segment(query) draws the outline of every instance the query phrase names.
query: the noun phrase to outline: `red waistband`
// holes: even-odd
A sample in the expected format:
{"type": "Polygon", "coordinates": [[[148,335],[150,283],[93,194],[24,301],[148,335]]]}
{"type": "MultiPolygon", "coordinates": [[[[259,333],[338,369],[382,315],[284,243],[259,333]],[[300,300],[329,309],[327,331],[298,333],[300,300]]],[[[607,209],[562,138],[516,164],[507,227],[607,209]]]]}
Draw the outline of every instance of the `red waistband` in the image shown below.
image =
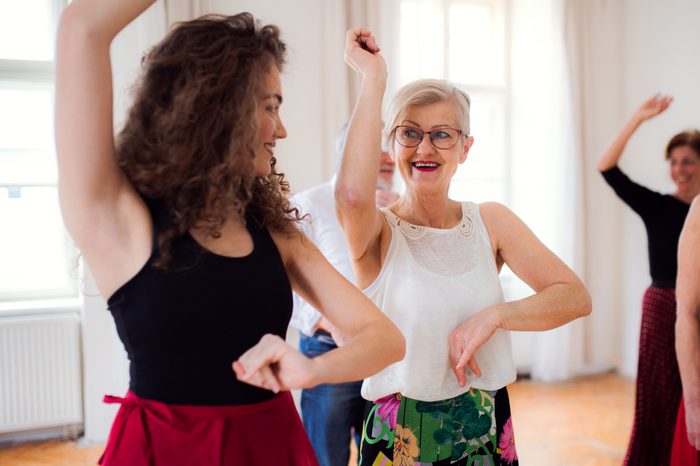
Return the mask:
{"type": "Polygon", "coordinates": [[[121,404],[126,406],[137,405],[150,411],[159,412],[168,412],[178,416],[186,417],[209,418],[217,418],[232,417],[257,413],[276,408],[281,404],[285,403],[286,399],[292,397],[289,391],[280,393],[273,398],[266,401],[257,403],[240,405],[223,405],[219,406],[205,405],[187,405],[166,403],[154,400],[145,399],[140,397],[131,391],[128,391],[124,398],[112,395],[105,395],[103,399],[103,403],[114,404],[121,404]]]}
{"type": "Polygon", "coordinates": [[[121,404],[111,430],[104,454],[100,461],[103,466],[205,465],[230,466],[244,464],[254,464],[258,466],[318,466],[289,392],[284,392],[267,401],[248,405],[226,406],[203,406],[170,404],[142,398],[132,392],[127,392],[126,397],[104,396],[104,402],[121,404]],[[269,452],[269,438],[274,438],[278,448],[269,452]],[[255,458],[250,461],[241,458],[255,458]]]}

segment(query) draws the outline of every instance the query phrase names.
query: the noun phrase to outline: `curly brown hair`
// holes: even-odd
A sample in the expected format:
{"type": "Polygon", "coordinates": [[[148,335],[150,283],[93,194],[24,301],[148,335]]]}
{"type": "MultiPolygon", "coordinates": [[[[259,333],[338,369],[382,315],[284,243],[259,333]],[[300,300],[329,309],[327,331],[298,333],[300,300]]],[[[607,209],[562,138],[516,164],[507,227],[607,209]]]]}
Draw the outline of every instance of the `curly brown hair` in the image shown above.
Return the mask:
{"type": "Polygon", "coordinates": [[[256,178],[254,170],[254,143],[257,131],[256,115],[259,87],[265,75],[275,65],[280,71],[285,61],[285,46],[275,25],[261,26],[249,12],[232,16],[211,15],[179,24],[143,58],[141,76],[135,88],[135,97],[126,122],[116,141],[117,162],[138,192],[145,198],[162,204],[168,213],[169,223],[159,227],[158,240],[160,255],[154,265],[168,269],[172,261],[172,242],[196,225],[205,227],[208,235],[218,237],[225,220],[233,215],[251,219],[274,231],[293,234],[300,213],[291,207],[286,195],[291,190],[283,174],[276,171],[274,158],[269,176],[256,178]]]}

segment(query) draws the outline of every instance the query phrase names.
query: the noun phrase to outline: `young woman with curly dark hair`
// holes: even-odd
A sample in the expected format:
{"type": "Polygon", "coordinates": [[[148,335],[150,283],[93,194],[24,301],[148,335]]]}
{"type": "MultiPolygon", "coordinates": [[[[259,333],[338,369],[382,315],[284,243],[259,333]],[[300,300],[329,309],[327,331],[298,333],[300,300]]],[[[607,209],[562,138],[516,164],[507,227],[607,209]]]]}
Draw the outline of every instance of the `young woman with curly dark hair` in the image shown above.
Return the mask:
{"type": "Polygon", "coordinates": [[[299,215],[287,202],[288,184],[275,168],[276,141],[287,136],[278,111],[282,102],[280,74],[286,49],[275,26],[260,27],[251,15],[211,16],[180,24],[144,58],[142,75],[127,122],[115,141],[112,126],[112,92],[109,47],[116,34],[147,8],[154,0],[74,0],[64,12],[58,32],[56,122],[60,196],[65,222],[107,302],[130,360],[130,388],[125,398],[106,397],[107,402],[121,403],[101,465],[317,465],[287,389],[360,379],[403,357],[404,343],[399,331],[369,300],[342,278],[295,226],[299,215]],[[292,288],[309,301],[350,338],[346,345],[311,361],[283,341],[292,308],[292,288]]]}

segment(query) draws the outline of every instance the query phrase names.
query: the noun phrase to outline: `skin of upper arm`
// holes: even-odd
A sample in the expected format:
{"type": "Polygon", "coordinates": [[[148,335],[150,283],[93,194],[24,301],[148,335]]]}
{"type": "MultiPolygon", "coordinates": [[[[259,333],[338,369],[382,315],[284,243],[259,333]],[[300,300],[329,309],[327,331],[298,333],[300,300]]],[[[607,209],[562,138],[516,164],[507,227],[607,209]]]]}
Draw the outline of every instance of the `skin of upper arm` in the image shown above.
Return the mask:
{"type": "MultiPolygon", "coordinates": [[[[100,30],[100,26],[108,27],[119,20],[105,17],[89,2],[77,2],[67,7],[61,19],[57,36],[56,95],[56,144],[59,172],[59,193],[61,208],[66,226],[89,266],[102,295],[106,298],[141,268],[150,255],[152,225],[147,208],[116,163],[114,148],[112,109],[112,75],[109,52],[111,37],[100,30]]],[[[149,2],[134,2],[130,7],[134,14],[149,2]]]]}
{"type": "Polygon", "coordinates": [[[679,240],[678,257],[678,275],[676,291],[679,311],[679,316],[683,314],[696,322],[700,317],[700,288],[698,280],[700,276],[700,254],[697,253],[700,246],[700,196],[693,201],[679,240]]]}
{"type": "Polygon", "coordinates": [[[504,262],[521,279],[537,292],[555,283],[580,283],[580,281],[570,268],[540,241],[521,219],[506,207],[500,204],[489,202],[480,205],[480,213],[488,232],[499,268],[504,262]]]}
{"type": "MultiPolygon", "coordinates": [[[[700,245],[700,197],[696,197],[692,204],[679,239],[678,258],[678,271],[676,288],[677,314],[675,329],[675,345],[686,405],[687,412],[697,412],[700,405],[700,365],[697,360],[700,349],[700,256],[698,252],[700,245]]],[[[692,422],[692,415],[687,419],[692,422]]]]}
{"type": "Polygon", "coordinates": [[[350,282],[341,275],[326,259],[314,244],[299,231],[291,235],[287,235],[280,233],[272,233],[272,237],[281,253],[293,290],[320,312],[325,317],[331,321],[343,334],[350,337],[356,334],[362,326],[369,324],[380,314],[375,315],[370,311],[374,306],[369,299],[365,296],[350,282]],[[346,311],[352,308],[352,312],[346,311]]]}
{"type": "Polygon", "coordinates": [[[372,250],[382,231],[382,215],[380,211],[373,202],[364,207],[360,207],[352,205],[352,201],[347,201],[344,196],[338,194],[341,189],[341,185],[336,185],[336,214],[345,236],[351,260],[360,260],[368,254],[377,254],[377,250],[372,250]]]}
{"type": "Polygon", "coordinates": [[[377,209],[378,229],[377,234],[373,235],[363,255],[357,258],[350,257],[355,275],[356,285],[361,289],[367,288],[377,277],[381,271],[391,240],[392,232],[388,222],[381,212],[377,209]]]}

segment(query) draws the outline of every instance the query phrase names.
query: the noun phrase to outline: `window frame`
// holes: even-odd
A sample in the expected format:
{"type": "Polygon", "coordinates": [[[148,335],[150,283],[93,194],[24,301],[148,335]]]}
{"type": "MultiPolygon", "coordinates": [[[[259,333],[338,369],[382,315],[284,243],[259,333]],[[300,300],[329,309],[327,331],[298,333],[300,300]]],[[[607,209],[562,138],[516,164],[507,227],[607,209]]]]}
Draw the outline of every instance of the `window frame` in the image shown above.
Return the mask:
{"type": "MultiPolygon", "coordinates": [[[[24,314],[35,312],[37,308],[56,309],[74,308],[79,298],[79,288],[77,280],[69,278],[67,287],[37,289],[28,291],[7,291],[0,289],[0,315],[17,313],[24,314]]],[[[55,97],[55,53],[51,60],[12,59],[0,58],[0,87],[4,88],[27,89],[37,88],[49,92],[52,103],[55,97]]],[[[21,180],[14,182],[10,180],[0,180],[0,189],[25,188],[57,188],[57,180],[47,181],[34,181],[21,180]]],[[[68,234],[64,229],[64,239],[68,245],[66,249],[66,274],[79,275],[79,269],[77,261],[78,251],[73,245],[68,234]]],[[[55,37],[57,28],[61,13],[70,0],[46,0],[50,5],[50,10],[52,14],[51,31],[51,36],[55,37]]]]}
{"type": "MultiPolygon", "coordinates": [[[[442,64],[441,75],[427,76],[413,73],[409,66],[401,62],[402,56],[398,54],[400,72],[397,84],[402,85],[414,79],[425,78],[439,78],[446,79],[468,92],[470,96],[487,95],[503,102],[499,122],[502,126],[500,136],[493,134],[501,139],[502,149],[499,153],[503,167],[501,173],[497,176],[486,174],[471,176],[469,158],[465,169],[459,168],[453,180],[453,187],[462,183],[468,186],[475,182],[481,184],[489,184],[498,183],[500,195],[495,200],[508,204],[512,197],[511,151],[510,138],[511,130],[510,111],[512,103],[511,64],[511,31],[512,17],[511,0],[434,0],[431,4],[437,11],[435,16],[440,18],[429,23],[442,29],[442,37],[439,43],[442,48],[442,64]],[[500,66],[499,82],[490,84],[466,82],[451,78],[450,71],[451,42],[453,38],[450,28],[451,24],[450,9],[459,5],[485,7],[502,16],[503,35],[500,39],[503,45],[503,54],[500,66]]],[[[399,8],[414,6],[425,8],[426,4],[420,0],[400,0],[399,8]]],[[[399,39],[403,36],[404,24],[399,24],[399,39]]],[[[407,30],[412,30],[411,24],[406,24],[407,30]]],[[[478,147],[479,134],[476,134],[478,147]]],[[[428,17],[433,18],[432,12],[428,17]]],[[[450,195],[454,195],[452,188],[450,195]]],[[[457,198],[464,197],[457,194],[457,198]]]]}
{"type": "MultiPolygon", "coordinates": [[[[443,75],[459,87],[463,89],[468,89],[470,95],[489,94],[502,98],[503,104],[503,162],[503,171],[500,177],[495,178],[503,185],[503,202],[507,204],[512,197],[510,163],[511,156],[510,143],[510,136],[511,127],[509,118],[512,99],[512,94],[510,74],[510,38],[511,12],[509,0],[443,0],[444,6],[445,29],[444,66],[443,75]],[[493,9],[497,8],[497,3],[502,3],[503,25],[503,71],[502,84],[475,84],[451,80],[449,76],[450,56],[450,23],[449,12],[451,7],[455,5],[487,5],[493,9]]],[[[455,175],[455,183],[472,181],[483,182],[495,181],[487,176],[463,176],[459,170],[455,175]]]]}

